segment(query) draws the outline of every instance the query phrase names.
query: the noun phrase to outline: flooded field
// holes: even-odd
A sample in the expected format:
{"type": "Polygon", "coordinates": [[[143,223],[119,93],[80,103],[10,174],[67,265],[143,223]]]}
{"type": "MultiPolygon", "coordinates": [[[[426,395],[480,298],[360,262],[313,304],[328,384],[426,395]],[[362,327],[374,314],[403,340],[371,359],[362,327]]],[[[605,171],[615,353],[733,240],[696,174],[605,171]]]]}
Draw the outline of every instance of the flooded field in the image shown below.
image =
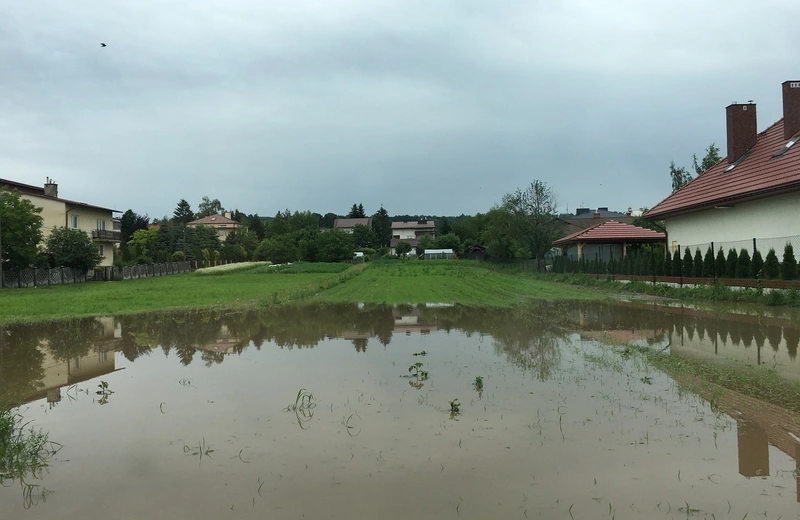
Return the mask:
{"type": "Polygon", "coordinates": [[[627,342],[712,364],[733,362],[763,365],[788,382],[800,381],[799,332],[797,316],[744,315],[633,303],[539,303],[523,311],[484,310],[438,305],[396,307],[344,305],[282,307],[243,313],[186,313],[102,318],[0,329],[0,402],[12,405],[62,447],[40,474],[4,479],[0,495],[2,519],[75,518],[90,519],[348,518],[556,518],[563,519],[718,518],[800,518],[798,467],[800,418],[796,413],[737,392],[703,387],[697,395],[618,346],[627,342]]]}

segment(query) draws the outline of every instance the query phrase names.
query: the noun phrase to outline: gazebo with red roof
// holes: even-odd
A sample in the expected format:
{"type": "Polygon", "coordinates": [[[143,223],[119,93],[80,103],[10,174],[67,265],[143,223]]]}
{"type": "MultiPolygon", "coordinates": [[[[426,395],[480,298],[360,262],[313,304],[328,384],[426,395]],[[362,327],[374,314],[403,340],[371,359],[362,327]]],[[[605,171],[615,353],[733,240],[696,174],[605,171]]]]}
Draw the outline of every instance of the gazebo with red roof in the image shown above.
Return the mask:
{"type": "Polygon", "coordinates": [[[563,255],[573,259],[598,259],[604,261],[608,261],[614,258],[619,259],[626,257],[628,245],[646,243],[666,243],[666,233],[610,220],[600,223],[587,229],[579,231],[555,241],[554,245],[560,247],[563,255]]]}

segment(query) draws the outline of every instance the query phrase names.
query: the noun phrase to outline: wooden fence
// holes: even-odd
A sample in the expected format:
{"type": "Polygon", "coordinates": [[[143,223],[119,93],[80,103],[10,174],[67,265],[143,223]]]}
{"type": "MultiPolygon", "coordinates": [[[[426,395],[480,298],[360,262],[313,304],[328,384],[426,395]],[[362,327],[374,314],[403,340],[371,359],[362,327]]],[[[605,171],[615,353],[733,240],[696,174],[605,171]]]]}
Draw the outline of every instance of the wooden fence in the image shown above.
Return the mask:
{"type": "Polygon", "coordinates": [[[18,271],[4,270],[0,284],[0,288],[29,288],[78,283],[90,281],[103,281],[126,280],[170,275],[188,272],[193,269],[193,262],[184,261],[149,265],[145,264],[121,267],[98,267],[87,272],[82,272],[66,267],[47,269],[49,268],[31,268],[18,271]]]}

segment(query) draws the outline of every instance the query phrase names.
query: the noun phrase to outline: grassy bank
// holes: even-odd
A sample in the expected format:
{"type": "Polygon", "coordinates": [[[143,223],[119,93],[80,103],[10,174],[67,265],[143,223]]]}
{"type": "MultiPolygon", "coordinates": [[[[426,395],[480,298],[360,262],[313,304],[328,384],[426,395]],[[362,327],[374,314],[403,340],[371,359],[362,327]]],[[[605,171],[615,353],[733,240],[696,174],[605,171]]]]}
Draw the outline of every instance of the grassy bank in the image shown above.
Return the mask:
{"type": "Polygon", "coordinates": [[[456,303],[475,306],[509,307],[528,299],[596,299],[606,297],[601,291],[591,291],[566,284],[561,284],[530,276],[491,269],[489,265],[473,262],[440,260],[436,261],[381,261],[373,263],[360,275],[319,295],[317,299],[328,302],[370,302],[396,304],[401,303],[423,303],[427,302],[456,303]]]}
{"type": "Polygon", "coordinates": [[[194,273],[116,282],[96,282],[29,289],[3,290],[0,294],[0,323],[25,322],[104,315],[114,315],[162,310],[217,308],[234,308],[281,303],[314,295],[358,275],[364,266],[351,267],[345,264],[316,264],[310,272],[297,272],[290,275],[277,272],[275,267],[259,266],[248,270],[211,276],[194,273]]]}
{"type": "Polygon", "coordinates": [[[308,298],[329,302],[370,302],[403,303],[442,302],[481,306],[509,307],[530,299],[590,299],[605,298],[603,292],[535,278],[531,276],[493,270],[486,265],[461,261],[384,261],[354,266],[347,264],[296,264],[285,266],[256,265],[242,271],[223,272],[213,276],[194,273],[116,282],[98,282],[30,289],[3,290],[0,294],[0,323],[29,322],[101,315],[114,315],[162,310],[217,308],[245,308],[249,306],[270,305],[308,298]]]}

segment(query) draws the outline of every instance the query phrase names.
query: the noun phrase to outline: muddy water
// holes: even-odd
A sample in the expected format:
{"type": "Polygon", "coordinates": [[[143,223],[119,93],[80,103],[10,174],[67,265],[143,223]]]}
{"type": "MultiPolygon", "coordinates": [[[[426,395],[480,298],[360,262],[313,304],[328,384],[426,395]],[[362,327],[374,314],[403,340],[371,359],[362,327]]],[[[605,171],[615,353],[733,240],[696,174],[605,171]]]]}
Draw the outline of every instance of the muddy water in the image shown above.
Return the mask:
{"type": "Polygon", "coordinates": [[[63,446],[30,494],[9,480],[0,491],[1,518],[194,518],[671,518],[799,518],[797,460],[800,443],[800,422],[796,414],[735,392],[717,393],[713,412],[705,397],[686,392],[666,375],[613,352],[609,344],[635,342],[715,363],[730,359],[773,366],[785,379],[799,379],[796,320],[790,317],[734,315],[624,303],[541,304],[519,312],[463,309],[459,307],[366,306],[285,307],[259,312],[219,314],[189,313],[94,319],[34,327],[7,327],[0,333],[0,401],[21,405],[21,412],[63,446]],[[459,400],[460,414],[451,414],[449,400],[459,400]],[[420,377],[410,377],[409,367],[419,362],[420,377]],[[484,378],[481,392],[473,386],[476,375],[484,378]]]}

